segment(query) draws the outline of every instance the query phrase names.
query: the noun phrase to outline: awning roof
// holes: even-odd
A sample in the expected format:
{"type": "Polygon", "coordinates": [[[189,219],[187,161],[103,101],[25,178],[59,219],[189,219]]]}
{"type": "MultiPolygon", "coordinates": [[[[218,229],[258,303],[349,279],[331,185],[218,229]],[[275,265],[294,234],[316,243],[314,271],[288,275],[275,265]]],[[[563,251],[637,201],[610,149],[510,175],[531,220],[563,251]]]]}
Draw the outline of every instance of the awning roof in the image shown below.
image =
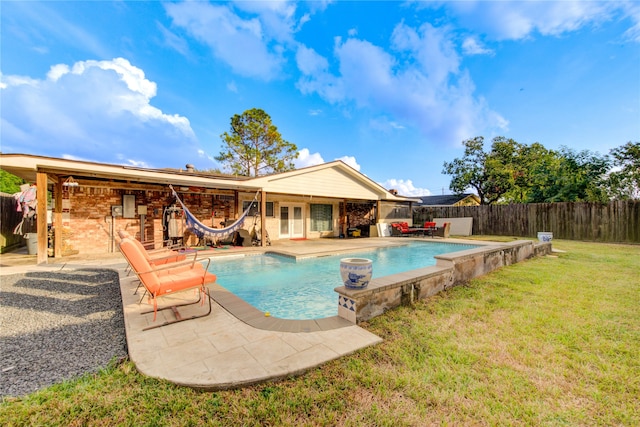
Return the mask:
{"type": "Polygon", "coordinates": [[[0,154],[0,163],[2,169],[29,182],[35,182],[37,172],[66,176],[71,175],[75,178],[91,178],[107,180],[117,180],[135,183],[172,184],[178,186],[198,187],[255,191],[261,188],[248,182],[247,177],[236,177],[230,176],[226,177],[202,174],[202,173],[171,170],[148,169],[126,166],[46,157],[21,154],[0,154]]]}
{"type": "Polygon", "coordinates": [[[420,202],[419,198],[411,198],[393,194],[363,174],[341,161],[336,161],[280,173],[253,178],[169,169],[153,169],[56,158],[25,154],[0,154],[0,165],[2,169],[29,182],[35,182],[37,172],[47,173],[51,176],[57,175],[64,178],[70,175],[77,179],[91,179],[109,182],[119,181],[129,183],[164,185],[172,184],[176,187],[191,187],[254,192],[258,190],[282,194],[301,195],[368,200],[381,200],[399,202],[420,202]],[[331,189],[320,184],[327,171],[332,171],[339,175],[338,179],[346,179],[345,184],[356,184],[355,190],[351,189],[350,193],[339,194],[331,193],[331,189]]]}

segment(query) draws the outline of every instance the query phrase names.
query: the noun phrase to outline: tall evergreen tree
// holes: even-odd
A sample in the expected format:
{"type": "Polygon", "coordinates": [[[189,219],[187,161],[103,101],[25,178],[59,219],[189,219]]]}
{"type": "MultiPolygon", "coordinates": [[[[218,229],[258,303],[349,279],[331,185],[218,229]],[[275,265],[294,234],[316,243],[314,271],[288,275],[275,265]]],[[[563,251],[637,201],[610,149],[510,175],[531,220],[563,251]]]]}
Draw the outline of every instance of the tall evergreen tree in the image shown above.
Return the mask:
{"type": "Polygon", "coordinates": [[[226,165],[234,174],[253,177],[291,170],[295,169],[293,160],[298,157],[297,146],[283,139],[276,126],[272,124],[271,117],[261,109],[250,109],[239,115],[235,115],[231,118],[230,131],[220,135],[225,146],[219,155],[215,159],[226,165]]]}

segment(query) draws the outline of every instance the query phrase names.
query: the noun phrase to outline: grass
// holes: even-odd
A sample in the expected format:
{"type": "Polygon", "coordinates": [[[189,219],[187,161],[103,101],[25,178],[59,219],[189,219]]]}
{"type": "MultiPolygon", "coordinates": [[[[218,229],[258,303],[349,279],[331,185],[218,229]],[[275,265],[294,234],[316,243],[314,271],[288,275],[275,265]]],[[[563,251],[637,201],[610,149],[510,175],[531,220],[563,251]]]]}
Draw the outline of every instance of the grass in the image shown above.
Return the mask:
{"type": "Polygon", "coordinates": [[[393,310],[362,326],[384,338],[384,343],[329,363],[302,376],[235,390],[216,392],[200,392],[141,376],[130,362],[112,365],[99,373],[51,387],[25,397],[5,400],[0,406],[0,425],[141,425],[326,426],[521,425],[573,426],[577,425],[632,426],[640,424],[640,246],[554,241],[554,247],[567,252],[515,264],[411,306],[393,310]]]}

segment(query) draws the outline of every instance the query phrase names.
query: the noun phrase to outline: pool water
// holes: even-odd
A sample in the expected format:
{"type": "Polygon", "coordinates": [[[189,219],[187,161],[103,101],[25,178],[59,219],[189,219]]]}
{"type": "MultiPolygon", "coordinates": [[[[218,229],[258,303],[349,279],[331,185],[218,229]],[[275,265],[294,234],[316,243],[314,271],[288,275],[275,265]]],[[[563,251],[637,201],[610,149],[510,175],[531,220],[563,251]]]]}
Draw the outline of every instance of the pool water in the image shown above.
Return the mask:
{"type": "Polygon", "coordinates": [[[470,249],[477,246],[466,244],[413,242],[406,245],[332,256],[317,257],[298,260],[289,257],[270,254],[229,259],[213,258],[209,270],[218,276],[217,283],[258,309],[278,318],[303,320],[328,317],[337,315],[338,294],[333,289],[342,285],[340,275],[340,259],[347,257],[352,258],[367,258],[373,260],[373,278],[382,277],[419,268],[435,265],[435,255],[470,249]]]}

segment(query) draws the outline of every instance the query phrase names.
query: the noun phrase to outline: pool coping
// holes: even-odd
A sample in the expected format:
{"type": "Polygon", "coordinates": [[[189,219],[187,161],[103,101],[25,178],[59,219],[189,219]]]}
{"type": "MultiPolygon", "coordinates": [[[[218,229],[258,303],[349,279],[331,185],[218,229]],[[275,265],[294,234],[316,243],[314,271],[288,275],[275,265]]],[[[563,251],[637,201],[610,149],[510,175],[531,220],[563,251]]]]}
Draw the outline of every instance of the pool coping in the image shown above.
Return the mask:
{"type": "MultiPolygon", "coordinates": [[[[223,287],[217,284],[209,285],[210,297],[228,312],[241,321],[257,329],[281,332],[311,332],[324,331],[353,326],[352,322],[338,316],[333,316],[324,318],[296,320],[273,317],[262,311],[261,311],[223,287]]],[[[337,294],[336,296],[336,307],[337,305],[337,294]]]]}
{"type": "MultiPolygon", "coordinates": [[[[284,319],[272,316],[267,312],[263,312],[225,288],[215,283],[208,286],[211,298],[223,308],[239,320],[257,329],[280,332],[310,332],[325,331],[352,326],[355,323],[338,315],[313,319],[284,319]]],[[[439,243],[466,245],[473,245],[477,247],[468,250],[478,249],[480,247],[493,246],[497,242],[490,242],[456,239],[442,239],[432,241],[421,239],[402,239],[402,241],[386,241],[385,246],[375,245],[366,248],[336,249],[315,252],[301,255],[289,251],[268,249],[263,251],[229,254],[221,254],[211,257],[221,259],[240,258],[264,255],[276,255],[299,260],[361,252],[365,250],[378,250],[392,247],[405,246],[412,242],[420,242],[424,244],[439,243]]],[[[435,267],[434,265],[380,277],[375,280],[387,283],[398,283],[424,276],[424,269],[435,267]]],[[[336,291],[336,310],[339,309],[339,295],[336,291]]]]}
{"type": "MultiPolygon", "coordinates": [[[[415,301],[424,299],[455,286],[461,285],[476,277],[483,276],[497,269],[537,256],[549,254],[553,250],[550,242],[538,242],[525,239],[506,242],[492,242],[484,244],[471,243],[477,247],[464,249],[435,256],[436,265],[373,279],[365,289],[351,289],[341,285],[334,289],[340,296],[338,315],[356,324],[366,321],[400,305],[412,305],[415,301]]],[[[455,243],[467,243],[459,241],[455,243]]]]}

